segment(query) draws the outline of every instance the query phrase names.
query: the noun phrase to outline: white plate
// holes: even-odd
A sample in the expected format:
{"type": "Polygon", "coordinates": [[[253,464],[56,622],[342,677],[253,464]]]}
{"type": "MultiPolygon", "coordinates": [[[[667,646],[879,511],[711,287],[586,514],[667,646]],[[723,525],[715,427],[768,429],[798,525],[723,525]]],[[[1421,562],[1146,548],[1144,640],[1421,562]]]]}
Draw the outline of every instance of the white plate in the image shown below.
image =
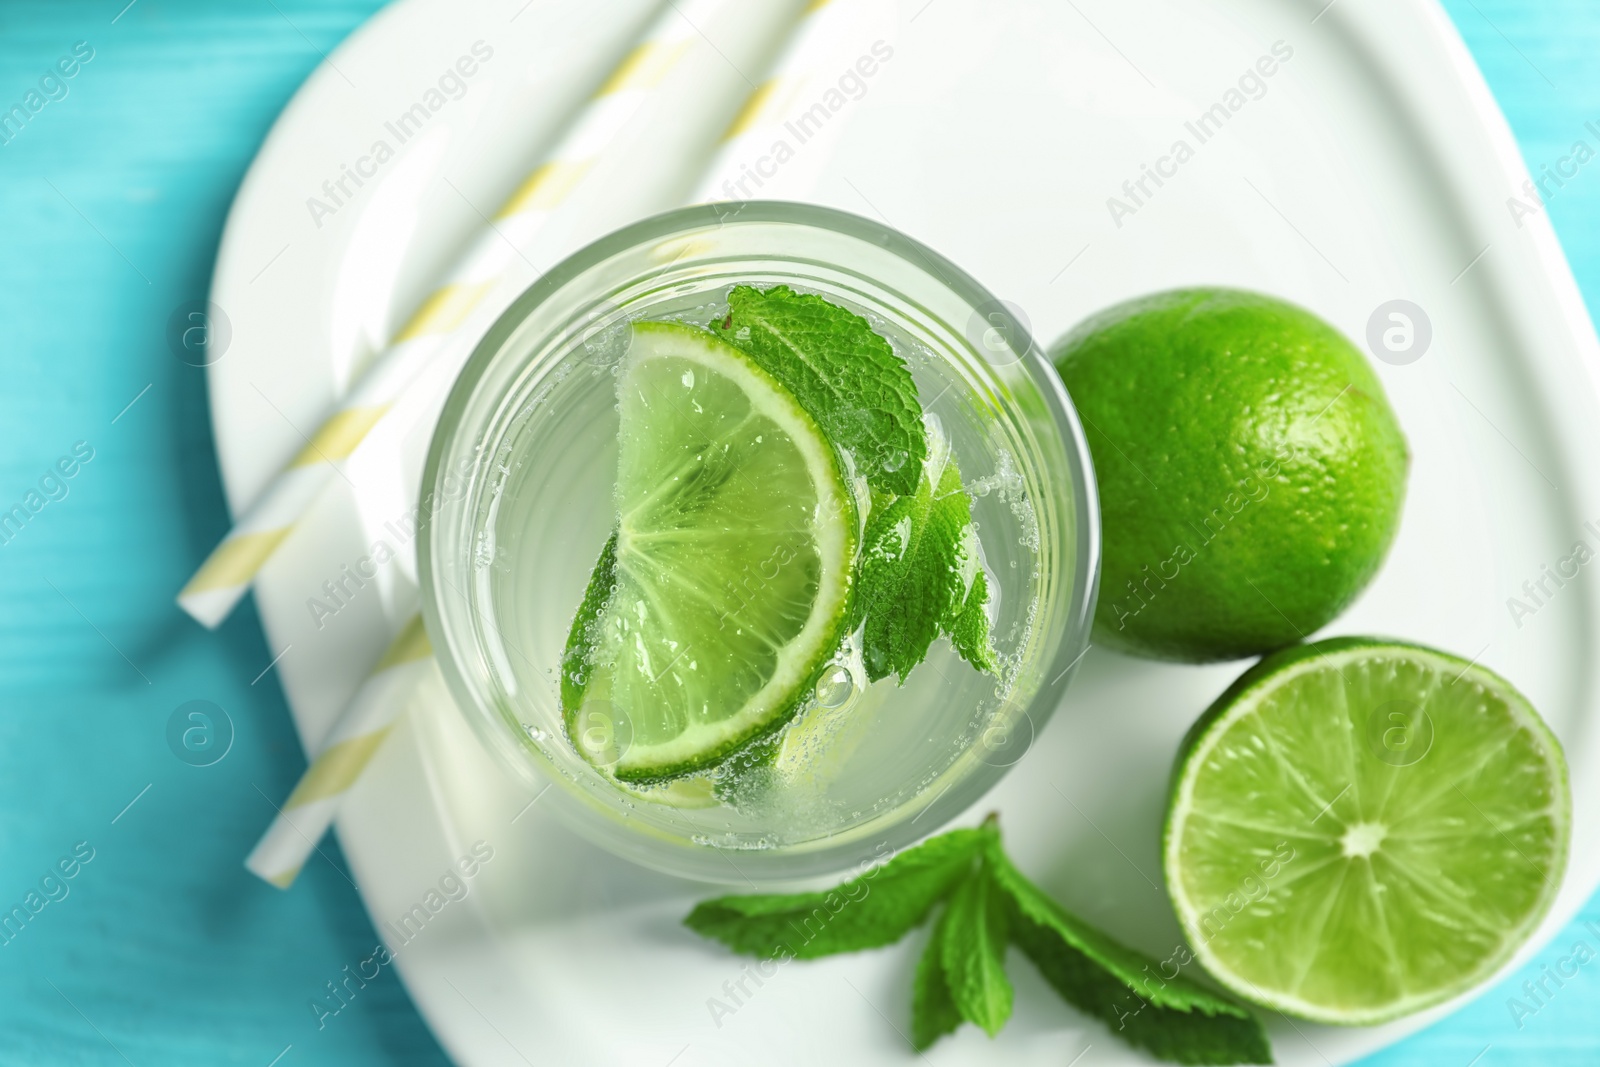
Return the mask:
{"type": "MultiPolygon", "coordinates": [[[[1526,176],[1510,135],[1469,55],[1433,0],[1344,0],[1333,5],[1285,0],[906,0],[887,62],[858,102],[814,193],[821,202],[880,218],[941,250],[1026,311],[1047,342],[1088,312],[1130,295],[1177,284],[1224,283],[1269,290],[1310,306],[1359,339],[1379,304],[1409,298],[1431,316],[1433,345],[1417,363],[1377,366],[1415,449],[1402,535],[1376,584],[1331,630],[1398,634],[1478,658],[1525,689],[1562,738],[1572,765],[1576,813],[1572,870],[1542,938],[1567,921],[1600,881],[1594,567],[1559,589],[1531,617],[1513,618],[1507,600],[1566,555],[1600,513],[1596,338],[1552,232],[1541,215],[1515,226],[1505,202],[1526,176]],[[1186,128],[1280,40],[1294,53],[1206,144],[1186,128]],[[1182,138],[1197,151],[1136,205],[1121,189],[1182,138]],[[1138,209],[1114,224],[1109,196],[1138,209]]],[[[903,1064],[914,944],[785,968],[718,1025],[707,1009],[743,964],[677,925],[703,888],[640,871],[576,839],[500,777],[453,713],[436,704],[388,743],[342,815],[339,835],[373,919],[386,934],[479,839],[494,851],[461,901],[448,902],[396,957],[409,991],[448,1051],[462,1064],[903,1064]]],[[[354,35],[294,98],[254,164],[231,214],[212,295],[233,320],[233,348],[211,370],[213,416],[229,498],[237,509],[288,456],[363,355],[395,325],[478,221],[471,206],[497,203],[562,115],[623,44],[644,0],[507,0],[467,6],[444,0],[402,0],[354,35]],[[463,98],[433,116],[429,130],[318,229],[304,204],[478,38],[496,49],[463,98]]],[[[1093,651],[1064,707],[1011,776],[979,807],[1000,809],[1018,861],[1069,905],[1138,947],[1165,957],[1179,937],[1159,883],[1157,835],[1167,768],[1181,731],[1241,668],[1160,666],[1093,651]]],[[[340,484],[262,578],[257,598],[302,737],[313,744],[385,641],[382,619],[407,593],[403,570],[359,595],[318,633],[303,600],[383,533],[340,484]]],[[[969,1027],[928,1054],[932,1063],[1067,1064],[1092,1042],[1095,1064],[1140,1061],[1096,1025],[1074,1015],[1020,964],[1017,1017],[992,1045],[969,1027]]],[[[1345,1062],[1437,1018],[1438,1012],[1378,1029],[1335,1030],[1270,1022],[1280,1063],[1345,1062]]]]}

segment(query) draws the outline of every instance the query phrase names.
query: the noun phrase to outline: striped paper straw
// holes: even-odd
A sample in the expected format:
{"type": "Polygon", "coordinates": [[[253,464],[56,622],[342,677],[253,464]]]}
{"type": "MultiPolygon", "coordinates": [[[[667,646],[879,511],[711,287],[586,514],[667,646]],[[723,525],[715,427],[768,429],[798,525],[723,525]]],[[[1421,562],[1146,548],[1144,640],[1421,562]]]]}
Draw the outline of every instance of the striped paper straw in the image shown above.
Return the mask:
{"type": "Polygon", "coordinates": [[[420,614],[415,616],[403,627],[374,670],[339,717],[319,751],[245,863],[249,870],[278,888],[289,888],[332,822],[345,795],[359,777],[426,675],[437,668],[420,614]]]}
{"type": "Polygon", "coordinates": [[[892,46],[872,36],[877,29],[890,34],[893,23],[891,6],[878,0],[813,0],[769,78],[752,92],[722,138],[722,144],[692,202],[703,203],[772,198],[777,190],[808,189],[828,159],[827,144],[836,140],[847,120],[839,112],[849,110],[854,102],[843,95],[838,82],[849,73],[865,88],[869,84],[855,63],[864,62],[872,70],[894,56],[892,46]],[[831,105],[830,91],[844,102],[836,111],[831,105]]]}
{"type": "Polygon", "coordinates": [[[300,452],[251,505],[177,596],[178,604],[205,627],[214,628],[227,617],[261,569],[333,477],[337,464],[349,456],[446,344],[446,340],[490,292],[586,172],[688,50],[701,19],[726,6],[725,0],[690,0],[681,6],[668,2],[639,43],[610,75],[545,161],[521,184],[443,284],[424,303],[300,452]]]}
{"type": "MultiPolygon", "coordinates": [[[[325,745],[246,862],[252,872],[282,889],[289,886],[332,822],[342,798],[352,786],[427,673],[436,667],[419,613],[410,619],[375,671],[339,717],[325,745]],[[337,750],[350,745],[348,757],[337,750]]],[[[699,200],[726,199],[717,191],[727,175],[737,175],[750,137],[761,138],[783,121],[796,94],[812,83],[837,56],[837,43],[830,40],[829,21],[818,17],[822,10],[857,6],[842,0],[812,2],[775,68],[774,76],[753,92],[726,134],[715,164],[702,184],[699,200]]]]}

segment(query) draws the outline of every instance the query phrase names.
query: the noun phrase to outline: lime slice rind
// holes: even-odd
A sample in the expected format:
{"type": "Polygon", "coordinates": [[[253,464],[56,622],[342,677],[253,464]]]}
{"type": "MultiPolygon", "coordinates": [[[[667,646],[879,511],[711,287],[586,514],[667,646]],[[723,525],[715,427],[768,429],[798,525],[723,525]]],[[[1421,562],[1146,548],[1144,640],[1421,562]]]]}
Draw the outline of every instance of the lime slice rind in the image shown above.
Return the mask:
{"type": "Polygon", "coordinates": [[[1505,965],[1548,913],[1565,867],[1570,834],[1570,792],[1560,745],[1525,697],[1487,669],[1417,645],[1344,637],[1275,654],[1241,677],[1192,728],[1179,755],[1163,843],[1163,859],[1175,911],[1197,958],[1222,984],[1260,1005],[1330,1025],[1372,1025],[1441,1003],[1479,984],[1505,965]]]}

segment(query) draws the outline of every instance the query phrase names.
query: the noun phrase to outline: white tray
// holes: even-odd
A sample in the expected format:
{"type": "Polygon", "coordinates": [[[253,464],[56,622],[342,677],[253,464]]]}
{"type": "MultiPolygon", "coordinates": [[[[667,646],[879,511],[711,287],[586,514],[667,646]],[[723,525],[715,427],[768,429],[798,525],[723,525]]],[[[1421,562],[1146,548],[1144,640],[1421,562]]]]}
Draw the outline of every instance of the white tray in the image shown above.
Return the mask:
{"type": "MultiPolygon", "coordinates": [[[[1595,728],[1595,567],[1518,625],[1506,601],[1566,554],[1600,512],[1596,337],[1545,217],[1515,225],[1504,203],[1526,176],[1508,130],[1461,42],[1433,0],[1125,0],[907,0],[887,35],[895,55],[869,83],[812,195],[821,202],[881,219],[939,249],[1025,311],[1046,344],[1090,311],[1134,294],[1180,284],[1223,283],[1269,290],[1308,305],[1359,339],[1378,305],[1403,297],[1427,309],[1433,345],[1417,363],[1377,366],[1415,452],[1402,534],[1377,582],[1330,631],[1398,634],[1480,659],[1527,691],[1567,745],[1576,799],[1572,869],[1539,943],[1565,923],[1600,882],[1600,737],[1595,728]],[[1187,128],[1281,40],[1294,55],[1204,144],[1187,128]],[[1196,151],[1140,205],[1121,190],[1182,138],[1196,151]],[[1116,225],[1106,201],[1115,195],[1138,209],[1116,225]]],[[[233,206],[212,293],[233,323],[233,346],[211,370],[212,412],[229,499],[238,509],[292,452],[366,352],[400,321],[478,221],[472,205],[495,205],[645,10],[644,0],[403,0],[379,13],[307,81],[271,134],[233,206]],[[496,49],[467,92],[319,229],[304,204],[478,38],[496,49]]],[[[787,966],[719,1027],[706,1007],[744,963],[677,925],[705,888],[643,872],[576,839],[497,773],[453,711],[437,702],[389,741],[339,819],[340,838],[371,915],[384,936],[478,840],[494,849],[463,900],[447,904],[396,957],[403,981],[444,1046],[462,1064],[902,1064],[914,1058],[904,1038],[917,939],[874,953],[787,966]]],[[[1157,837],[1168,765],[1181,731],[1243,666],[1189,668],[1140,662],[1093,650],[1063,708],[1010,777],[979,806],[999,809],[1019,863],[1071,907],[1138,947],[1165,957],[1180,936],[1160,886],[1157,837]]],[[[313,744],[385,642],[380,615],[394,612],[409,579],[397,568],[317,632],[304,599],[381,534],[384,503],[400,491],[385,449],[350,477],[388,487],[362,517],[340,483],[262,577],[256,598],[302,737],[313,744]]],[[[970,1026],[926,1055],[933,1064],[1043,1064],[1143,1062],[1100,1027],[1072,1013],[1018,960],[1016,1018],[993,1044],[970,1026]]],[[[1390,1043],[1446,1010],[1383,1027],[1346,1031],[1268,1020],[1280,1063],[1339,1064],[1390,1043]]],[[[390,443],[412,456],[427,438],[421,429],[390,443]]]]}

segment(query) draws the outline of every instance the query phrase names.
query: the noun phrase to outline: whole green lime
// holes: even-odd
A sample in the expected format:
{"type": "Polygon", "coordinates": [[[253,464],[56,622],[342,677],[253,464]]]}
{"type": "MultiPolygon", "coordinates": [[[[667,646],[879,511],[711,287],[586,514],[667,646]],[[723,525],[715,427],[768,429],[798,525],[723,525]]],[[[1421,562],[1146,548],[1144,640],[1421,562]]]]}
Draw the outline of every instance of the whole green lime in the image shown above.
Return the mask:
{"type": "Polygon", "coordinates": [[[1403,503],[1409,454],[1397,421],[1367,360],[1339,331],[1304,309],[1264,295],[1228,289],[1188,289],[1154,294],[1112,307],[1089,318],[1060,341],[1051,354],[1083,420],[1096,470],[1103,526],[1103,564],[1094,641],[1150,658],[1203,662],[1258,655],[1308,637],[1347,607],[1375,574],[1395,536],[1403,503]]]}

